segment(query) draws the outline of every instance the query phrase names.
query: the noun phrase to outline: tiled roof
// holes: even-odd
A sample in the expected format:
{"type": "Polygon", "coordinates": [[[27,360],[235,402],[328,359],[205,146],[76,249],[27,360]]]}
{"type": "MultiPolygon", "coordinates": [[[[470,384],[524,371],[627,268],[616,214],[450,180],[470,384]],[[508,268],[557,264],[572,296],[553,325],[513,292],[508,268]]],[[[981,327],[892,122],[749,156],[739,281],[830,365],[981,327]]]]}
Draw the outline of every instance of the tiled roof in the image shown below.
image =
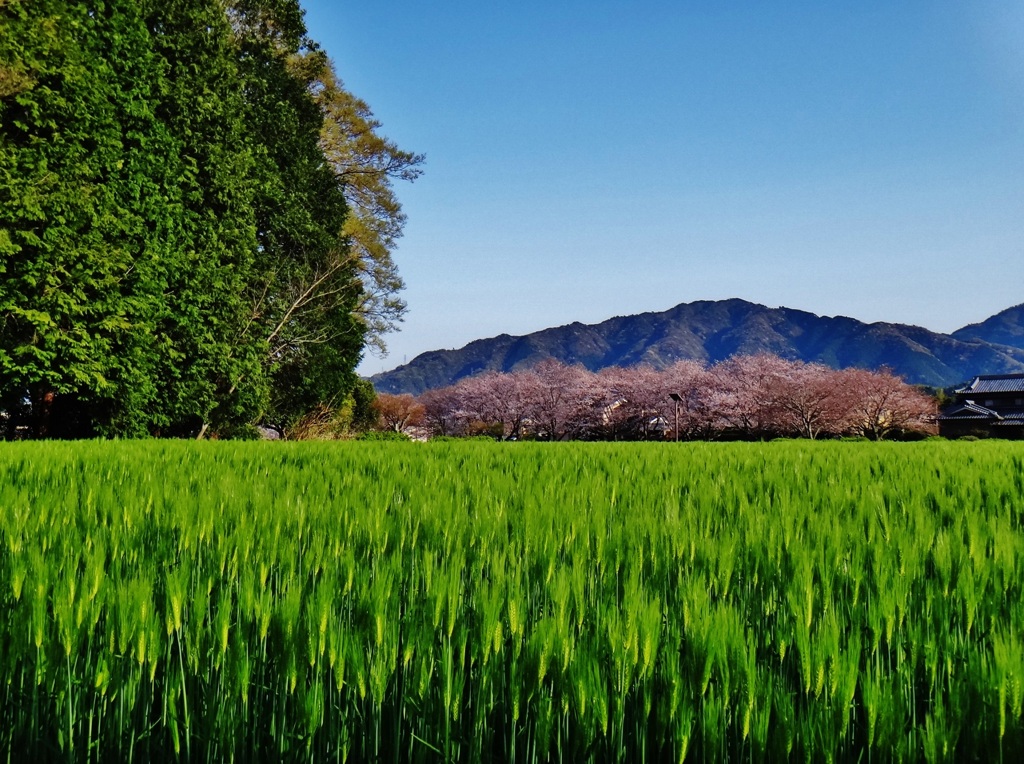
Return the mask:
{"type": "Polygon", "coordinates": [[[1024,393],[1024,374],[1009,374],[1007,375],[984,375],[975,377],[973,381],[965,387],[956,391],[960,394],[972,394],[1018,392],[1024,393]]]}
{"type": "Polygon", "coordinates": [[[940,420],[962,419],[985,420],[995,419],[997,420],[1002,418],[997,412],[971,402],[966,403],[955,406],[939,415],[940,420]]]}

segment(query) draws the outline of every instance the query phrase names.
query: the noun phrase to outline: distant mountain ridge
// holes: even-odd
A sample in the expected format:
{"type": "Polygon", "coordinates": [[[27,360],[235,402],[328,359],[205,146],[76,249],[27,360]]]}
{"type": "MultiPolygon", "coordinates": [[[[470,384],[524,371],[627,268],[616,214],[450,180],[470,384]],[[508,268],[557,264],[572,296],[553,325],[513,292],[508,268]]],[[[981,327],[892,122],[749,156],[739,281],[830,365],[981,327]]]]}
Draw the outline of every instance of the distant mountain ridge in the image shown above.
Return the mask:
{"type": "Polygon", "coordinates": [[[892,323],[865,323],[849,317],[829,317],[784,307],[772,308],[738,299],[683,303],[666,311],[616,317],[591,325],[574,323],[519,336],[502,335],[474,341],[459,349],[424,352],[405,365],[369,378],[379,392],[418,394],[484,371],[514,371],[551,358],[597,371],[605,367],[647,364],[660,369],[684,358],[712,364],[736,355],[767,352],[789,359],[821,363],[834,368],[855,367],[877,369],[885,365],[912,383],[946,387],[969,379],[977,374],[1024,373],[1024,304],[1005,310],[978,324],[973,324],[946,335],[915,326],[892,323]]]}
{"type": "Polygon", "coordinates": [[[984,342],[1018,348],[1024,348],[1024,303],[1003,311],[978,324],[972,324],[955,331],[951,336],[957,339],[965,341],[979,340],[984,342]]]}

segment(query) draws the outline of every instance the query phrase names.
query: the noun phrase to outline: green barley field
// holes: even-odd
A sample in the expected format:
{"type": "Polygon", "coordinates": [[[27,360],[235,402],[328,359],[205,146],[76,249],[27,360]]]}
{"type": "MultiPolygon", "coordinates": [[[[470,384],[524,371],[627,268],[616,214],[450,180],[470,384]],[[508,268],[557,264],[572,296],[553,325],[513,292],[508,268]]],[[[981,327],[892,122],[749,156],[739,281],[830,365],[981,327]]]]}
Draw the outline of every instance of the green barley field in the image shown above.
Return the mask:
{"type": "Polygon", "coordinates": [[[758,444],[206,443],[0,444],[0,755],[11,761],[466,761],[544,762],[733,761],[1021,761],[1024,754],[1024,444],[990,442],[889,444],[790,442],[758,444]]]}

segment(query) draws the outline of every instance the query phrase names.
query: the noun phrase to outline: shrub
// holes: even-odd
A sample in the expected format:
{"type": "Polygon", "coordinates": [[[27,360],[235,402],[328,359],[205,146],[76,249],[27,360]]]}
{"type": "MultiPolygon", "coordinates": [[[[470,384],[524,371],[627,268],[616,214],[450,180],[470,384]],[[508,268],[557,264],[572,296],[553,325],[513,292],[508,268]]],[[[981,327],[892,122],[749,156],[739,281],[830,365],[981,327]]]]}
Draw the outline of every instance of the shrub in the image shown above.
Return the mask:
{"type": "Polygon", "coordinates": [[[357,440],[364,441],[388,442],[399,441],[411,441],[410,437],[404,433],[397,432],[392,430],[382,430],[380,431],[371,431],[364,433],[357,437],[357,440]]]}

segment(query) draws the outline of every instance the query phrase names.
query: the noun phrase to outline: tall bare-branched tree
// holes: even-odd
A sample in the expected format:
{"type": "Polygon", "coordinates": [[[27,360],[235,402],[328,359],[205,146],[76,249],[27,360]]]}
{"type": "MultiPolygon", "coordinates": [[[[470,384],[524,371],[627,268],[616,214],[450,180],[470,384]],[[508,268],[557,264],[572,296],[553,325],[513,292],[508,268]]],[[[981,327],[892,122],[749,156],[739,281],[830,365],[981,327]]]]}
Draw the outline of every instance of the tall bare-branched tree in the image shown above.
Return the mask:
{"type": "Polygon", "coordinates": [[[320,50],[293,56],[291,68],[310,84],[311,93],[324,115],[320,144],[328,163],[342,183],[349,210],[341,234],[356,263],[362,290],[356,313],[365,326],[367,344],[381,354],[386,354],[385,334],[396,329],[406,310],[406,305],[398,293],[405,287],[392,256],[407,220],[393,186],[394,181],[415,181],[422,173],[424,155],[401,150],[397,144],[380,133],[382,125],[366,102],[349,92],[337,75],[330,60],[320,50]]]}

